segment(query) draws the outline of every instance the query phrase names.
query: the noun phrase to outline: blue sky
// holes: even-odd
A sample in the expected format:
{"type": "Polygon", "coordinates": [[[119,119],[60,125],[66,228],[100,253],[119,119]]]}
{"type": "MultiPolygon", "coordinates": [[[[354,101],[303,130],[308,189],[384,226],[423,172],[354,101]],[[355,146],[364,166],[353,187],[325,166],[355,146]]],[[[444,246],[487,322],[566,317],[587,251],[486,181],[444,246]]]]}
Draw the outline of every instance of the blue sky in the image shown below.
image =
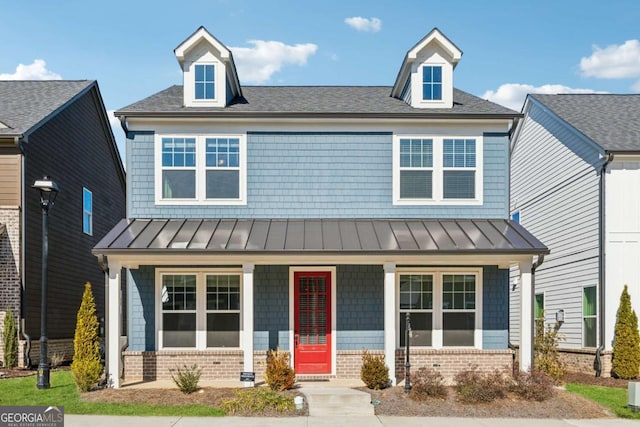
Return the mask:
{"type": "MultiPolygon", "coordinates": [[[[174,84],[181,84],[181,72],[172,51],[201,25],[233,51],[242,85],[392,85],[406,52],[434,27],[438,28],[464,52],[454,75],[454,84],[457,88],[519,110],[526,92],[551,93],[585,91],[620,93],[640,93],[640,3],[636,0],[583,1],[561,0],[539,0],[534,2],[461,0],[434,1],[422,0],[340,0],[298,1],[288,0],[212,0],[152,1],[0,0],[3,24],[0,28],[0,79],[94,79],[98,81],[107,111],[117,110],[174,84]]],[[[118,125],[113,131],[121,147],[124,137],[118,125]]]]}

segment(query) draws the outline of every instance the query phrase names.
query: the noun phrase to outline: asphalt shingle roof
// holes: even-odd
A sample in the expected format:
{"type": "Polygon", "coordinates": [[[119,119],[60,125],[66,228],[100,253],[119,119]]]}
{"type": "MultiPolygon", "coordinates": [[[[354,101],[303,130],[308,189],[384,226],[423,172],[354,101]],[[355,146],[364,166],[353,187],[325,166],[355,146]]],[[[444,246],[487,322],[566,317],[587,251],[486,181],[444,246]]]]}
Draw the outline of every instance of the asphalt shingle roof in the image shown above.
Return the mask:
{"type": "Polygon", "coordinates": [[[96,81],[91,80],[75,81],[53,80],[51,81],[0,81],[0,131],[0,136],[20,136],[54,112],[96,81]]]}
{"type": "Polygon", "coordinates": [[[149,97],[116,111],[116,115],[165,115],[239,114],[245,115],[274,114],[293,115],[300,114],[367,115],[371,114],[390,115],[493,115],[509,117],[519,116],[519,113],[462,91],[454,89],[454,105],[452,109],[414,109],[403,101],[390,96],[391,86],[245,86],[242,90],[244,96],[233,100],[227,107],[183,107],[183,87],[177,85],[168,88],[149,97]]]}
{"type": "Polygon", "coordinates": [[[640,151],[640,94],[626,94],[622,95],[606,94],[569,94],[547,95],[534,94],[530,96],[541,103],[558,116],[607,151],[640,151]]]}

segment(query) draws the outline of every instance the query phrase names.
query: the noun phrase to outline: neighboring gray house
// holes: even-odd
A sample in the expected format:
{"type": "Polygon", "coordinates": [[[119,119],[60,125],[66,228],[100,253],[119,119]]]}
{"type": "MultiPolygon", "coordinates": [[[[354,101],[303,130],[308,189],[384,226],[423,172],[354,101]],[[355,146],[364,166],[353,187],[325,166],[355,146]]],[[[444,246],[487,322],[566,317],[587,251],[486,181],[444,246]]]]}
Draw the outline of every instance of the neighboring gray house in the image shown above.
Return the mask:
{"type": "MultiPolygon", "coordinates": [[[[277,347],[290,353],[298,378],[359,378],[363,348],[385,356],[394,385],[404,374],[405,315],[411,313],[413,330],[412,365],[436,367],[448,378],[473,363],[489,370],[511,364],[513,353],[508,344],[508,276],[511,263],[525,265],[521,283],[530,284],[532,262],[548,249],[519,225],[509,220],[508,201],[509,133],[520,114],[453,88],[454,69],[463,53],[436,28],[409,50],[392,87],[241,87],[231,51],[202,27],[174,50],[185,81],[117,111],[127,133],[127,216],[93,250],[109,270],[109,378],[115,388],[120,384],[119,282],[122,274],[127,275],[128,345],[123,355],[125,381],[169,379],[169,369],[186,362],[199,364],[206,379],[240,379],[240,371],[263,373],[266,350],[277,347]]],[[[530,365],[530,353],[525,352],[523,367],[530,365]]]]}
{"type": "MultiPolygon", "coordinates": [[[[48,320],[49,356],[58,353],[69,359],[72,355],[76,317],[86,282],[92,283],[100,317],[104,316],[104,274],[90,250],[122,216],[125,210],[125,175],[97,83],[93,81],[0,81],[0,319],[4,318],[5,312],[9,307],[19,320],[20,366],[26,364],[26,351],[31,343],[31,363],[36,364],[39,358],[41,291],[42,217],[38,191],[31,188],[36,180],[48,175],[59,185],[60,191],[49,216],[48,301],[48,320]]],[[[0,360],[4,348],[0,344],[0,360]]]]}
{"type": "MultiPolygon", "coordinates": [[[[511,215],[547,244],[551,252],[535,275],[535,296],[537,311],[545,310],[547,323],[555,323],[557,313],[565,319],[558,324],[560,333],[567,339],[560,344],[567,361],[584,372],[593,372],[596,350],[600,349],[603,375],[610,375],[612,346],[617,309],[624,284],[628,285],[635,311],[640,313],[640,95],[582,94],[528,95],[524,105],[524,120],[519,123],[511,144],[511,215]]],[[[513,280],[511,328],[513,341],[518,343],[519,305],[517,280],[513,280]]]]}

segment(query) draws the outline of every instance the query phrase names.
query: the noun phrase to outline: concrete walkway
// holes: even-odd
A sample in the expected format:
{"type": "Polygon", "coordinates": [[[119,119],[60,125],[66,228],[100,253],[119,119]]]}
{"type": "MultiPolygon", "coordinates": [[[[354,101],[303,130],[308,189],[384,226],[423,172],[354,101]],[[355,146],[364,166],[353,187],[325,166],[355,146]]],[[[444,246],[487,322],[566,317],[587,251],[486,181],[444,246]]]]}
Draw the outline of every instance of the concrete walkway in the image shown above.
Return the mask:
{"type": "Polygon", "coordinates": [[[494,418],[404,417],[373,416],[359,417],[351,416],[291,417],[271,418],[249,417],[145,417],[123,416],[71,415],[65,415],[65,427],[112,427],[116,425],[142,427],[203,427],[207,426],[256,427],[276,426],[287,427],[332,427],[337,426],[360,427],[374,427],[378,426],[395,427],[451,427],[455,426],[472,427],[610,427],[639,427],[638,421],[611,418],[602,419],[567,420],[545,419],[494,418]]]}

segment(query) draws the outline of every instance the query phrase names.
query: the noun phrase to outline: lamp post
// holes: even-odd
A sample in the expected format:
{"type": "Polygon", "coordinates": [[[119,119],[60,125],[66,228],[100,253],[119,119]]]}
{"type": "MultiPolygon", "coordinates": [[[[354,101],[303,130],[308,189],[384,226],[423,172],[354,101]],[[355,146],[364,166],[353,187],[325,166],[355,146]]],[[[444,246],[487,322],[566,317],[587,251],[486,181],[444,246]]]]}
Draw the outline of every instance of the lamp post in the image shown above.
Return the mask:
{"type": "Polygon", "coordinates": [[[41,298],[41,325],[40,348],[40,357],[37,375],[37,389],[46,389],[50,388],[50,367],[48,361],[47,314],[47,301],[48,247],[48,213],[54,203],[56,197],[59,190],[57,184],[47,176],[35,181],[33,188],[40,191],[40,203],[42,210],[42,243],[41,298]]]}

